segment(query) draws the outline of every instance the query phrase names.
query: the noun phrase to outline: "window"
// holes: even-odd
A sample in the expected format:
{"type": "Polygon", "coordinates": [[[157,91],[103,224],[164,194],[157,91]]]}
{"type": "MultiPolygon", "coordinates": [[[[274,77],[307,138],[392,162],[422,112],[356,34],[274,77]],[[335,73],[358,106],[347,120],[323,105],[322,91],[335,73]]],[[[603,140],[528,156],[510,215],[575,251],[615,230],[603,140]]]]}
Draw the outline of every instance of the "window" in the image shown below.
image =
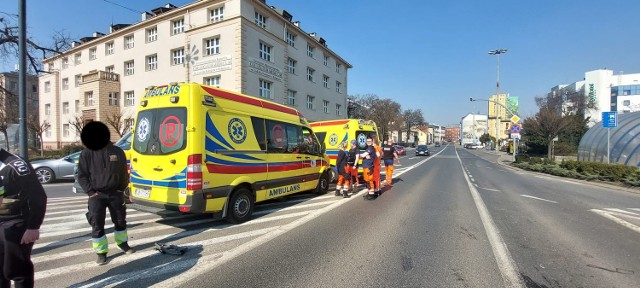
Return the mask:
{"type": "Polygon", "coordinates": [[[45,104],[45,115],[51,115],[51,104],[45,104]]]}
{"type": "Polygon", "coordinates": [[[209,10],[209,18],[211,23],[218,22],[223,20],[224,12],[224,7],[219,7],[209,10]]]}
{"type": "Polygon", "coordinates": [[[134,48],[134,44],[135,44],[134,40],[134,36],[133,35],[129,35],[124,37],[124,47],[125,49],[129,49],[134,48]]]}
{"type": "Polygon", "coordinates": [[[218,76],[204,77],[203,80],[203,84],[211,86],[220,87],[220,82],[221,76],[217,75],[218,76]]]}
{"type": "Polygon", "coordinates": [[[179,65],[184,63],[185,56],[184,49],[184,48],[179,48],[171,51],[172,63],[174,65],[179,65]]]}
{"type": "Polygon", "coordinates": [[[272,83],[261,79],[259,81],[259,96],[263,98],[269,99],[273,99],[271,92],[271,89],[272,83]]]}
{"type": "Polygon", "coordinates": [[[269,61],[271,61],[271,51],[272,47],[262,42],[260,42],[259,45],[259,54],[260,58],[269,61]]]}
{"type": "Polygon", "coordinates": [[[314,54],[315,47],[308,44],[307,45],[307,55],[312,58],[314,57],[313,52],[314,54]]]}
{"type": "Polygon", "coordinates": [[[69,79],[67,78],[63,78],[62,81],[62,90],[66,90],[69,89],[69,79]]]}
{"type": "Polygon", "coordinates": [[[267,18],[267,17],[263,15],[256,11],[254,15],[255,19],[255,24],[263,28],[266,28],[267,18]]]}
{"type": "Polygon", "coordinates": [[[315,109],[314,105],[315,97],[310,95],[307,95],[307,108],[311,110],[313,110],[315,109]]]}
{"type": "Polygon", "coordinates": [[[63,102],[62,105],[62,113],[64,114],[68,114],[69,112],[69,102],[63,102]]]}
{"type": "Polygon", "coordinates": [[[110,65],[112,66],[106,66],[105,68],[105,72],[109,73],[113,73],[115,72],[115,68],[114,65],[110,65]]]}
{"type": "Polygon", "coordinates": [[[129,75],[133,75],[135,71],[134,70],[134,60],[131,60],[124,63],[125,70],[124,72],[125,76],[129,75]]]}
{"type": "Polygon", "coordinates": [[[81,74],[76,74],[78,75],[75,75],[74,83],[75,87],[79,87],[82,81],[82,77],[81,74]]]}
{"type": "Polygon", "coordinates": [[[204,40],[205,54],[206,55],[210,55],[219,54],[220,52],[220,40],[219,36],[214,38],[204,40]]]}
{"type": "Polygon", "coordinates": [[[336,63],[336,72],[340,74],[341,73],[342,65],[343,64],[336,63]]]}
{"type": "Polygon", "coordinates": [[[292,33],[289,31],[287,31],[286,34],[286,40],[289,46],[294,47],[295,47],[295,43],[296,35],[292,33]]]}
{"type": "Polygon", "coordinates": [[[64,57],[63,59],[62,57],[62,68],[65,69],[69,67],[69,61],[68,57],[64,57]]]}
{"type": "Polygon", "coordinates": [[[329,113],[329,101],[325,100],[323,100],[323,109],[324,113],[329,113]]]}
{"type": "Polygon", "coordinates": [[[105,55],[110,55],[114,54],[114,43],[112,40],[111,42],[107,42],[105,45],[105,55]]]}
{"type": "Polygon", "coordinates": [[[119,97],[118,92],[110,92],[108,95],[108,102],[109,106],[119,106],[118,100],[119,97]]]}
{"type": "Polygon", "coordinates": [[[75,100],[75,113],[79,113],[80,111],[80,100],[75,100]]]}
{"type": "Polygon", "coordinates": [[[287,97],[287,104],[291,106],[296,106],[295,100],[296,96],[296,91],[290,90],[288,90],[287,97]]]}
{"type": "Polygon", "coordinates": [[[131,127],[133,127],[134,123],[134,119],[132,118],[126,118],[124,121],[124,126],[127,131],[130,131],[131,127]]]}
{"type": "Polygon", "coordinates": [[[147,71],[156,70],[158,66],[158,59],[157,54],[153,54],[146,57],[146,65],[147,71]]]}
{"type": "Polygon", "coordinates": [[[329,83],[328,85],[329,80],[329,77],[325,75],[323,75],[323,85],[325,88],[329,88],[329,83]]]}
{"type": "Polygon", "coordinates": [[[172,35],[180,34],[184,32],[184,20],[182,17],[181,19],[177,19],[172,21],[171,23],[172,31],[172,35]]]}
{"type": "Polygon", "coordinates": [[[74,56],[74,64],[77,65],[81,64],[81,53],[76,53],[74,56]]]}
{"type": "Polygon", "coordinates": [[[52,71],[54,68],[54,63],[48,63],[47,66],[47,71],[52,71]]]}
{"type": "Polygon", "coordinates": [[[625,96],[627,95],[631,95],[631,90],[629,89],[624,89],[623,91],[623,95],[625,96]]]}
{"type": "Polygon", "coordinates": [[[341,116],[342,112],[341,114],[341,106],[340,104],[336,104],[335,113],[336,116],[341,116]]]}
{"type": "Polygon", "coordinates": [[[50,128],[48,130],[47,128],[45,135],[47,136],[45,137],[50,137],[52,136],[52,132],[50,128]]]}
{"type": "Polygon", "coordinates": [[[89,49],[89,58],[90,60],[94,60],[97,59],[97,48],[94,47],[94,48],[89,49]]]}
{"type": "Polygon", "coordinates": [[[315,70],[309,67],[307,67],[307,79],[312,82],[314,82],[314,74],[315,70]]]}
{"type": "Polygon", "coordinates": [[[70,124],[63,124],[63,137],[69,137],[70,133],[69,134],[70,130],[70,124]]]}
{"type": "Polygon", "coordinates": [[[326,55],[324,55],[323,60],[323,64],[326,66],[328,66],[329,61],[330,57],[326,55]]]}
{"type": "Polygon", "coordinates": [[[623,102],[623,106],[630,106],[630,100],[624,100],[623,102]]]}
{"type": "Polygon", "coordinates": [[[89,92],[85,92],[85,106],[90,106],[94,105],[93,92],[94,91],[87,91],[89,92]]]}
{"type": "Polygon", "coordinates": [[[337,81],[336,82],[336,91],[337,93],[341,93],[341,82],[337,81]]]}
{"type": "Polygon", "coordinates": [[[50,81],[46,81],[44,84],[45,93],[47,93],[51,91],[51,85],[50,81]]]}
{"type": "Polygon", "coordinates": [[[146,30],[147,39],[147,42],[153,42],[157,40],[158,35],[158,31],[157,27],[153,27],[146,30]]]}
{"type": "Polygon", "coordinates": [[[135,104],[135,100],[134,91],[125,91],[124,93],[125,101],[124,106],[134,106],[135,104]]]}
{"type": "Polygon", "coordinates": [[[297,61],[293,60],[295,59],[288,58],[287,67],[288,72],[292,74],[295,74],[295,68],[297,61]]]}
{"type": "Polygon", "coordinates": [[[17,91],[18,89],[18,83],[15,81],[10,81],[9,89],[12,91],[17,91]]]}
{"type": "Polygon", "coordinates": [[[33,93],[37,93],[38,92],[38,88],[37,85],[33,84],[35,85],[32,85],[32,91],[33,93]]]}

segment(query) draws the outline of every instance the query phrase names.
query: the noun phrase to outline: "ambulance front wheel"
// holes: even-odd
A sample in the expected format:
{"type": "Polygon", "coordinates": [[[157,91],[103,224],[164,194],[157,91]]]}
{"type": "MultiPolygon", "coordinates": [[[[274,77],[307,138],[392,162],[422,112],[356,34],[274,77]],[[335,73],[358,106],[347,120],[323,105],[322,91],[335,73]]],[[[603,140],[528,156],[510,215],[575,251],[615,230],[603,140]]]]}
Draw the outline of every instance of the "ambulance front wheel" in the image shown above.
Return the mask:
{"type": "MultiPolygon", "coordinates": [[[[330,176],[331,178],[330,172],[325,171],[320,177],[317,186],[315,193],[319,195],[328,193],[329,186],[331,181],[330,180],[330,176]]],[[[330,170],[333,171],[333,169],[330,170]]]]}
{"type": "Polygon", "coordinates": [[[254,199],[251,191],[245,188],[238,188],[233,194],[230,200],[227,213],[226,220],[231,223],[235,224],[239,224],[250,220],[254,207],[254,199]]]}

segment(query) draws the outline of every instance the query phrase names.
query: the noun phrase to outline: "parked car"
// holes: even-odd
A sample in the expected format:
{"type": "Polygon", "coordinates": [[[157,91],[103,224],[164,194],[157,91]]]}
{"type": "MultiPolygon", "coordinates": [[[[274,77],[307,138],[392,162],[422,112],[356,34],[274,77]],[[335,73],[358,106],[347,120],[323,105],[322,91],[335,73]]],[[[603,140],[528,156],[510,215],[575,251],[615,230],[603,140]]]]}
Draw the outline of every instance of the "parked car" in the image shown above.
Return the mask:
{"type": "Polygon", "coordinates": [[[415,154],[417,156],[430,156],[430,152],[427,145],[419,145],[416,147],[415,154]]]}
{"type": "Polygon", "coordinates": [[[399,145],[394,145],[394,147],[396,151],[396,152],[399,156],[403,156],[406,155],[406,152],[404,147],[399,145]]]}
{"type": "Polygon", "coordinates": [[[31,162],[39,182],[45,184],[58,180],[73,180],[74,167],[78,165],[77,164],[80,156],[80,152],[76,152],[59,159],[37,160],[31,162]]]}
{"type": "Polygon", "coordinates": [[[435,147],[441,147],[441,146],[440,142],[436,142],[434,146],[435,147]]]}

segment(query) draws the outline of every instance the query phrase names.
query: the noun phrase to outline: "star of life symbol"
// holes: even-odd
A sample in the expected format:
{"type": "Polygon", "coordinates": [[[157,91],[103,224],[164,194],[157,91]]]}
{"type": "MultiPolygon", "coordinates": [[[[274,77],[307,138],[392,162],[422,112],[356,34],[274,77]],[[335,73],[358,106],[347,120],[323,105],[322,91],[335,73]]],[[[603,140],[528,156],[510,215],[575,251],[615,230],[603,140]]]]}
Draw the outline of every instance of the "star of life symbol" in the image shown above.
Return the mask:
{"type": "Polygon", "coordinates": [[[366,135],[364,133],[360,133],[357,138],[359,146],[361,147],[365,147],[366,145],[366,135]]]}
{"type": "Polygon", "coordinates": [[[230,120],[228,127],[228,131],[229,135],[233,142],[240,144],[241,143],[246,139],[246,127],[243,122],[239,119],[238,118],[234,118],[230,120]]]}
{"type": "Polygon", "coordinates": [[[336,146],[338,143],[338,135],[336,133],[332,133],[334,134],[331,134],[329,138],[329,142],[330,146],[336,146]]]}
{"type": "Polygon", "coordinates": [[[148,135],[149,135],[150,127],[149,120],[146,118],[142,118],[139,123],[138,125],[137,132],[138,140],[142,142],[146,140],[148,135]]]}

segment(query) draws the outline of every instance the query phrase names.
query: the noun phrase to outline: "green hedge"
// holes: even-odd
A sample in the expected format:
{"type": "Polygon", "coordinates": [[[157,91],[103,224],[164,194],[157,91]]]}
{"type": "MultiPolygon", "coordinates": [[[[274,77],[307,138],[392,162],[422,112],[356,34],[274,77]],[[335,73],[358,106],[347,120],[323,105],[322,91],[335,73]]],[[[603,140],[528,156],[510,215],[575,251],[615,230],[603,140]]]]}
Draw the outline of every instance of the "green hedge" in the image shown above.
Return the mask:
{"type": "Polygon", "coordinates": [[[564,177],[586,180],[596,180],[623,183],[632,186],[640,187],[640,168],[630,166],[626,166],[619,164],[610,164],[595,162],[567,161],[557,164],[550,161],[541,160],[537,157],[528,157],[522,156],[511,165],[524,169],[564,177]]]}

